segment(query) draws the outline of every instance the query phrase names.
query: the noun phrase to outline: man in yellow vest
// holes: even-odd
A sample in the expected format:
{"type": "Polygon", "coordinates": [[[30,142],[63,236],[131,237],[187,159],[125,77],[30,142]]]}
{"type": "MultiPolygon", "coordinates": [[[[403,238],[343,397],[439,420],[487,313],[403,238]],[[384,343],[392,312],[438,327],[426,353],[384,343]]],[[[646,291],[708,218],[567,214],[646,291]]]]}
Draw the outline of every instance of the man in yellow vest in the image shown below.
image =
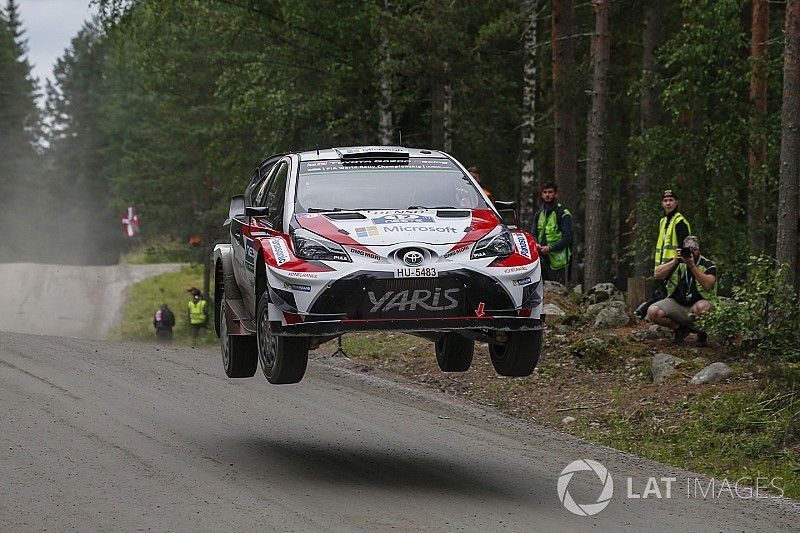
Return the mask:
{"type": "Polygon", "coordinates": [[[691,234],[691,228],[689,222],[677,211],[678,205],[678,200],[672,189],[668,189],[664,191],[662,199],[662,206],[664,210],[665,216],[661,218],[659,226],[659,232],[656,245],[654,260],[656,268],[674,258],[677,250],[682,242],[691,234]]]}
{"type": "Polygon", "coordinates": [[[558,201],[558,188],[554,182],[546,182],[540,187],[542,204],[539,210],[534,215],[532,232],[536,241],[542,269],[542,279],[558,282],[565,286],[567,282],[567,272],[571,259],[572,227],[572,219],[571,212],[558,201]]]}
{"type": "Polygon", "coordinates": [[[697,346],[705,346],[707,341],[707,333],[691,328],[692,317],[712,311],[717,300],[716,282],[717,272],[715,264],[700,253],[699,239],[694,236],[688,236],[670,261],[656,267],[655,278],[667,281],[667,296],[649,306],[647,316],[653,323],[665,326],[674,330],[673,344],[681,344],[689,333],[697,333],[697,346]]]}
{"type": "Polygon", "coordinates": [[[194,287],[188,291],[192,293],[192,299],[188,304],[187,311],[187,315],[192,335],[192,347],[196,344],[198,335],[202,329],[207,327],[208,319],[208,306],[206,300],[202,298],[202,293],[194,287]]]}

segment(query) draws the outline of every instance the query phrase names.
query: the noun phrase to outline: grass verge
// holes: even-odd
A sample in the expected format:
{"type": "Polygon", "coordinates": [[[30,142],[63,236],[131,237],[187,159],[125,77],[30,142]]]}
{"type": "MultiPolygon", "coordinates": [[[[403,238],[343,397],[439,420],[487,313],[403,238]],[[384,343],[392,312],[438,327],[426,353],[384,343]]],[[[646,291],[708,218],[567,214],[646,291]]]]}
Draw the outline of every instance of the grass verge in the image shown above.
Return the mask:
{"type": "MultiPolygon", "coordinates": [[[[113,336],[118,340],[155,341],[155,332],[152,322],[155,311],[165,302],[175,314],[176,320],[173,342],[183,345],[191,345],[191,335],[188,324],[187,307],[189,300],[188,287],[202,287],[203,272],[202,265],[183,267],[180,271],[163,274],[146,279],[128,288],[124,297],[126,302],[121,322],[116,326],[113,336]]],[[[208,329],[203,332],[198,340],[198,344],[207,345],[216,344],[218,341],[211,322],[208,329]]],[[[213,294],[208,297],[209,306],[213,300],[213,294]]],[[[210,316],[213,320],[213,311],[210,316]]]]}

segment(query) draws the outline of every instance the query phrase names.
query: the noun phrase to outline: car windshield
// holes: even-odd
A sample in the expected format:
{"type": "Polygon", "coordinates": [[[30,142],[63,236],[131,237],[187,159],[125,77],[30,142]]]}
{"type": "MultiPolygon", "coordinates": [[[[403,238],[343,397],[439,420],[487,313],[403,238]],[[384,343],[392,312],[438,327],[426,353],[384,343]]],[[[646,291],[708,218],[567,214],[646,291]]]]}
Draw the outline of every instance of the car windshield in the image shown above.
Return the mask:
{"type": "Polygon", "coordinates": [[[344,164],[338,160],[301,162],[296,197],[296,212],[315,212],[341,210],[395,209],[399,210],[429,208],[487,208],[486,202],[466,175],[448,159],[419,159],[413,158],[407,164],[371,166],[362,164],[344,164]]]}

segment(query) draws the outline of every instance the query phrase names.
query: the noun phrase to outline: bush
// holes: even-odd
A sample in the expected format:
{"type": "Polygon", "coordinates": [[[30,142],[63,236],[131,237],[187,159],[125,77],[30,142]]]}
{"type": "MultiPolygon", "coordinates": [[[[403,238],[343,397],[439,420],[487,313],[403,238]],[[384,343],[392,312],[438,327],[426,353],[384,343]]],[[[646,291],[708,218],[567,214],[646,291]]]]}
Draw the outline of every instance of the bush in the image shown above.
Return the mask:
{"type": "Polygon", "coordinates": [[[145,241],[141,241],[134,244],[129,251],[121,255],[120,263],[133,264],[178,263],[199,263],[201,250],[192,247],[185,243],[165,237],[152,237],[145,241]]]}
{"type": "Polygon", "coordinates": [[[796,293],[791,285],[785,282],[784,269],[776,267],[774,259],[762,255],[757,257],[751,256],[748,264],[749,282],[732,287],[731,298],[721,300],[718,306],[710,313],[698,318],[698,325],[722,344],[750,351],[759,355],[776,356],[791,361],[800,361],[800,310],[796,293]]]}

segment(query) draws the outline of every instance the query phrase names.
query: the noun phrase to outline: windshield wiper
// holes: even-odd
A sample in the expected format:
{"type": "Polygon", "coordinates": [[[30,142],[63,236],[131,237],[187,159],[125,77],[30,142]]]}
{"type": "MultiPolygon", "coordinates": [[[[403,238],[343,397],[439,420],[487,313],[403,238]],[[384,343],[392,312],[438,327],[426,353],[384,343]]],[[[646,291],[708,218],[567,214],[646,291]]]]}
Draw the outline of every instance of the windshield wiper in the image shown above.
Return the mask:
{"type": "Polygon", "coordinates": [[[309,207],[308,209],[307,207],[307,212],[311,213],[315,213],[336,212],[345,211],[345,209],[337,207],[331,208],[321,208],[309,207]]]}
{"type": "Polygon", "coordinates": [[[414,205],[416,206],[410,206],[407,208],[408,210],[417,209],[457,209],[456,207],[450,206],[442,206],[430,207],[418,205],[414,205]]]}

